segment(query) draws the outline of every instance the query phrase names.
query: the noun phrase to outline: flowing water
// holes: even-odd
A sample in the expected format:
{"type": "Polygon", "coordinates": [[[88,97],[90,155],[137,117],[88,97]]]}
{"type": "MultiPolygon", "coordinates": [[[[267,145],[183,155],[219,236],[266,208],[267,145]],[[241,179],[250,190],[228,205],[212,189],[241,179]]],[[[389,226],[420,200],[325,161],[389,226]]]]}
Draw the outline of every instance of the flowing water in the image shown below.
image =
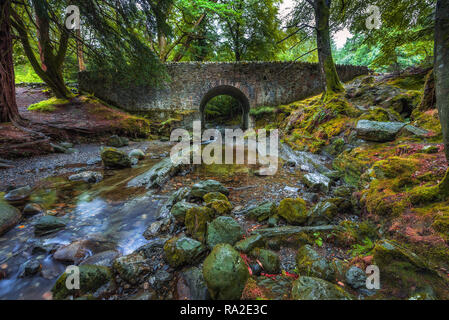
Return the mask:
{"type": "MultiPolygon", "coordinates": [[[[104,180],[94,185],[77,182],[69,182],[66,177],[55,177],[49,178],[40,183],[33,193],[31,201],[40,202],[47,209],[46,214],[57,215],[67,223],[63,230],[40,237],[35,236],[33,223],[43,215],[41,214],[24,220],[13,229],[0,238],[0,270],[7,274],[6,278],[0,281],[0,299],[45,299],[56,280],[70,263],[62,263],[52,258],[55,248],[81,240],[89,239],[97,242],[100,250],[116,250],[122,255],[129,254],[147,242],[143,236],[145,229],[153,222],[157,220],[159,210],[168,196],[149,192],[143,188],[127,188],[125,184],[133,178],[145,172],[160,160],[144,160],[135,168],[105,172],[104,180]],[[24,263],[30,260],[39,261],[42,266],[41,272],[33,276],[21,277],[24,263]]],[[[258,167],[245,165],[212,165],[197,166],[193,172],[195,181],[216,176],[218,181],[224,172],[228,177],[233,176],[240,183],[263,185],[263,178],[257,177],[252,173],[258,167]]],[[[324,166],[322,160],[313,158],[309,155],[296,153],[281,145],[281,157],[298,162],[298,165],[313,165],[324,166]]],[[[183,184],[186,177],[177,177],[183,184]]],[[[275,188],[274,192],[277,196],[282,195],[275,188]]],[[[249,190],[251,198],[257,193],[249,190]]],[[[98,252],[88,252],[88,257],[98,252]]],[[[286,183],[279,178],[281,185],[286,183]]]]}

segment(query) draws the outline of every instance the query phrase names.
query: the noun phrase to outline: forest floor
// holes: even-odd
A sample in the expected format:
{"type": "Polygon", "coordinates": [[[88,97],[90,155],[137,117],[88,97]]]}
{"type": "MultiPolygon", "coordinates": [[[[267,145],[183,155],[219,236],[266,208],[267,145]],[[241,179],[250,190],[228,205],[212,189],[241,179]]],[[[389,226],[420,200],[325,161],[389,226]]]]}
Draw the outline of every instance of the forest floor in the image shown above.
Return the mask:
{"type": "Polygon", "coordinates": [[[20,116],[25,120],[26,128],[20,128],[9,123],[0,123],[0,153],[2,159],[9,159],[41,155],[54,152],[54,147],[51,143],[64,142],[84,143],[101,141],[114,134],[136,138],[146,138],[150,130],[150,123],[145,119],[130,115],[90,96],[77,96],[70,100],[49,100],[51,96],[45,86],[36,84],[31,86],[23,85],[16,88],[16,98],[20,116]],[[33,105],[38,107],[33,110],[28,109],[33,105]],[[39,133],[43,134],[47,137],[42,137],[39,133]]]}

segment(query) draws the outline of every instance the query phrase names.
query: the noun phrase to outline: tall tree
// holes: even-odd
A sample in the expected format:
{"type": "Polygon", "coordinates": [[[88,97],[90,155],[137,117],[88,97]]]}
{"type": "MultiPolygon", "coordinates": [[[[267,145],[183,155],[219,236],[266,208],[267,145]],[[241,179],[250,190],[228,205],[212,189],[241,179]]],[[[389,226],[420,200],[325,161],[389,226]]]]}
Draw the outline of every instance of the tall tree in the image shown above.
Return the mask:
{"type": "Polygon", "coordinates": [[[13,49],[10,26],[10,7],[11,3],[10,0],[2,0],[0,3],[0,76],[0,123],[5,122],[16,121],[20,119],[16,102],[14,68],[12,53],[13,49]]]}
{"type": "Polygon", "coordinates": [[[12,11],[12,24],[17,32],[26,55],[36,73],[50,88],[58,98],[69,98],[71,94],[64,81],[63,74],[63,66],[69,43],[69,31],[63,27],[59,27],[52,22],[52,15],[56,12],[64,12],[66,2],[62,1],[57,4],[52,2],[51,4],[46,0],[34,0],[30,3],[24,2],[12,11]],[[29,37],[35,32],[37,33],[37,43],[38,51],[36,55],[29,37]]]}
{"type": "Polygon", "coordinates": [[[436,102],[442,127],[446,158],[449,160],[449,0],[438,0],[437,3],[435,17],[435,62],[434,67],[436,95],[436,102]]]}

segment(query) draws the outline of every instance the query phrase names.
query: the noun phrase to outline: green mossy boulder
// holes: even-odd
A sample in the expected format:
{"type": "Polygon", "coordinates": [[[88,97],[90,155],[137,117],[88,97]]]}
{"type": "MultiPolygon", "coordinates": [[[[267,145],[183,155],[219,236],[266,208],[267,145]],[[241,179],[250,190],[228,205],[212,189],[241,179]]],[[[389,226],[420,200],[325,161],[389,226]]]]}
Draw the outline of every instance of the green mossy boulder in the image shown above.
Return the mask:
{"type": "Polygon", "coordinates": [[[214,210],[210,208],[206,207],[195,207],[188,210],[185,217],[185,223],[188,233],[194,238],[202,242],[204,242],[206,234],[207,228],[207,224],[212,221],[215,215],[214,210]]]}
{"type": "Polygon", "coordinates": [[[326,280],[331,281],[335,280],[335,271],[331,263],[330,263],[309,245],[305,245],[298,250],[296,258],[297,270],[301,276],[307,276],[321,278],[326,280]]]}
{"type": "Polygon", "coordinates": [[[213,209],[216,215],[226,215],[231,213],[232,211],[232,206],[230,202],[226,200],[215,200],[208,203],[207,202],[207,207],[213,209]]]}
{"type": "Polygon", "coordinates": [[[312,277],[304,276],[300,276],[293,284],[292,291],[291,295],[294,300],[353,300],[354,298],[348,293],[340,287],[325,280],[312,277]]]}
{"type": "Polygon", "coordinates": [[[264,245],[264,241],[262,236],[260,235],[253,235],[237,242],[234,247],[239,251],[244,253],[248,253],[254,249],[259,247],[263,247],[264,245]]]}
{"type": "Polygon", "coordinates": [[[204,245],[198,241],[184,236],[179,236],[168,240],[164,246],[164,251],[166,260],[172,267],[177,268],[184,265],[191,264],[195,263],[205,249],[204,245]]]}
{"type": "Polygon", "coordinates": [[[121,151],[114,148],[104,148],[101,152],[101,156],[103,163],[105,167],[113,169],[130,168],[132,164],[131,160],[127,154],[121,151]]]}
{"type": "Polygon", "coordinates": [[[210,254],[205,260],[203,266],[203,273],[205,281],[212,299],[217,300],[238,300],[241,298],[244,287],[250,275],[247,267],[237,251],[230,244],[219,244],[214,248],[210,254]]]}
{"type": "Polygon", "coordinates": [[[198,207],[198,205],[187,202],[183,200],[183,201],[178,202],[172,207],[171,212],[172,216],[176,219],[177,222],[184,224],[185,222],[185,218],[188,210],[193,208],[198,207]]]}
{"type": "Polygon", "coordinates": [[[207,231],[207,244],[211,249],[217,245],[221,243],[225,243],[233,245],[243,237],[244,232],[242,228],[236,220],[230,217],[221,216],[212,221],[208,226],[207,231]]]}
{"type": "Polygon", "coordinates": [[[12,228],[19,222],[21,218],[21,214],[19,210],[16,208],[0,200],[0,236],[7,232],[8,231],[12,228]]]}
{"type": "Polygon", "coordinates": [[[273,215],[276,213],[276,204],[273,202],[264,202],[254,207],[248,209],[244,211],[245,214],[248,218],[258,220],[256,221],[261,222],[268,219],[273,215]]]}
{"type": "Polygon", "coordinates": [[[112,265],[114,270],[120,277],[120,278],[133,285],[141,283],[145,280],[145,276],[151,271],[150,267],[142,253],[135,252],[115,259],[112,265]]]}
{"type": "Polygon", "coordinates": [[[129,140],[125,137],[120,137],[116,135],[114,135],[110,137],[106,143],[106,145],[111,147],[118,148],[119,148],[130,145],[129,144],[129,140]]]}
{"type": "Polygon", "coordinates": [[[207,203],[210,203],[214,201],[219,200],[228,201],[228,198],[223,194],[219,192],[211,192],[203,196],[203,200],[207,203]]]}
{"type": "Polygon", "coordinates": [[[201,199],[207,194],[213,192],[217,192],[221,193],[225,195],[229,195],[229,190],[225,187],[219,182],[214,180],[205,180],[207,181],[202,181],[193,185],[191,189],[190,196],[194,198],[201,198],[201,199]]]}
{"type": "Polygon", "coordinates": [[[52,216],[43,216],[36,221],[34,225],[35,233],[38,236],[40,236],[55,232],[61,230],[65,228],[66,224],[64,220],[60,218],[52,216]]]}
{"type": "Polygon", "coordinates": [[[70,290],[67,288],[66,281],[69,280],[69,283],[73,283],[66,277],[75,275],[73,273],[68,274],[64,272],[58,279],[52,289],[53,299],[58,300],[62,300],[71,297],[77,298],[83,296],[90,296],[94,298],[105,298],[114,287],[113,276],[111,271],[107,266],[83,265],[79,267],[79,289],[74,289],[70,290]]]}
{"type": "Polygon", "coordinates": [[[290,224],[299,225],[304,224],[307,220],[307,210],[306,203],[303,199],[299,198],[295,199],[287,198],[281,201],[277,209],[277,214],[281,217],[285,219],[290,224]]]}
{"type": "Polygon", "coordinates": [[[270,274],[278,274],[280,271],[280,259],[278,255],[274,252],[270,250],[257,248],[253,250],[252,250],[250,255],[256,259],[259,260],[262,265],[263,269],[264,272],[270,274]]]}
{"type": "Polygon", "coordinates": [[[329,223],[338,213],[339,209],[333,202],[324,200],[326,201],[321,201],[311,209],[309,211],[307,215],[307,225],[324,225],[329,223]]]}

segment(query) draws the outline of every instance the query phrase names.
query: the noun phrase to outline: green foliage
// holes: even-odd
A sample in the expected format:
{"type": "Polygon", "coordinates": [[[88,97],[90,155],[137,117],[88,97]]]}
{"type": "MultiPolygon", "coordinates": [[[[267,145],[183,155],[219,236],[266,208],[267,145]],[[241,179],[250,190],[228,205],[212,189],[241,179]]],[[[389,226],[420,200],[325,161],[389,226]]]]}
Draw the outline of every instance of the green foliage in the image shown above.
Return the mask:
{"type": "Polygon", "coordinates": [[[250,115],[254,116],[256,119],[257,120],[258,120],[268,115],[270,115],[276,112],[277,109],[274,107],[264,106],[260,106],[262,107],[255,108],[250,110],[250,115]]]}
{"type": "Polygon", "coordinates": [[[375,245],[374,244],[372,240],[368,237],[362,241],[362,244],[355,244],[353,245],[351,251],[350,249],[350,253],[352,257],[361,256],[365,256],[370,254],[374,248],[375,245]]]}
{"type": "Polygon", "coordinates": [[[15,68],[15,82],[18,83],[40,83],[44,82],[42,80],[34,71],[28,64],[24,64],[20,65],[16,65],[15,68]]]}
{"type": "Polygon", "coordinates": [[[241,119],[242,112],[242,108],[239,102],[234,98],[230,96],[225,95],[221,95],[214,98],[209,101],[205,109],[205,113],[206,121],[211,121],[216,123],[223,122],[228,122],[226,121],[241,119]]]}

